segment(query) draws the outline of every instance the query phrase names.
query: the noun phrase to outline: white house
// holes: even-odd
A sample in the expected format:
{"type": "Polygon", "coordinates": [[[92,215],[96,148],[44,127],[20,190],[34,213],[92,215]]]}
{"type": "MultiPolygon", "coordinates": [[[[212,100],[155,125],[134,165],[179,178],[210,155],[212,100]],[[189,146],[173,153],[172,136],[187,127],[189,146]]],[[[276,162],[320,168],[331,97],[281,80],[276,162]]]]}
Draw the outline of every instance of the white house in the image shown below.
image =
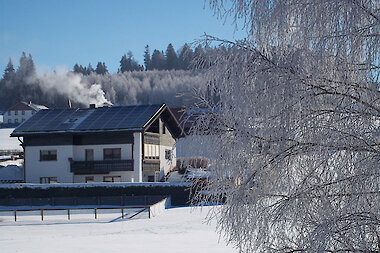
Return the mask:
{"type": "Polygon", "coordinates": [[[128,182],[159,181],[176,164],[175,159],[176,155],[175,142],[182,134],[182,130],[169,108],[165,104],[161,105],[145,105],[80,109],[59,109],[41,110],[14,130],[10,136],[15,137],[23,137],[25,181],[31,183],[56,183],[109,182],[128,182]]]}
{"type": "Polygon", "coordinates": [[[46,106],[34,104],[29,101],[29,103],[21,101],[7,110],[3,113],[3,123],[6,124],[13,125],[17,125],[25,121],[38,111],[42,109],[48,109],[46,106]]]}

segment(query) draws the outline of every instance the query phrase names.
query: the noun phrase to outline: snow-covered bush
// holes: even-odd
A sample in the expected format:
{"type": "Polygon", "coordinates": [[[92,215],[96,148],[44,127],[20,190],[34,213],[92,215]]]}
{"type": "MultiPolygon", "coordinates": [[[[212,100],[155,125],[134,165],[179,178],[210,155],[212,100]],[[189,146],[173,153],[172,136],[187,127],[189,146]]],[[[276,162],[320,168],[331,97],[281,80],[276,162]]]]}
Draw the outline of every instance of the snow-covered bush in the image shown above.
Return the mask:
{"type": "Polygon", "coordinates": [[[366,251],[380,251],[380,134],[380,91],[379,80],[380,10],[378,1],[290,0],[233,0],[231,6],[222,0],[211,0],[211,5],[220,15],[227,6],[227,14],[244,20],[250,34],[245,41],[231,42],[206,37],[221,42],[229,49],[209,56],[213,63],[208,74],[208,94],[200,96],[199,106],[210,108],[201,118],[193,131],[196,136],[207,134],[207,149],[210,153],[211,162],[215,168],[213,175],[203,192],[209,193],[204,201],[225,199],[226,203],[221,210],[218,223],[220,231],[243,252],[263,252],[273,251],[286,252],[305,251],[309,252],[366,251]]]}

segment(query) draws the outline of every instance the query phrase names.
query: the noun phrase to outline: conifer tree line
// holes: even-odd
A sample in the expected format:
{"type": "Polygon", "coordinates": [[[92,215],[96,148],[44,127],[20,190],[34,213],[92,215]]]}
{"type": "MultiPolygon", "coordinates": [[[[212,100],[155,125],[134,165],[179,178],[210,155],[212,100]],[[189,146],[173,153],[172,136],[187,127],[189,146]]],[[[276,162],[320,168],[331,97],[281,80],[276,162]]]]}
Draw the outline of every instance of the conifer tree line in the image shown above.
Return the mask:
{"type": "MultiPolygon", "coordinates": [[[[140,65],[134,57],[133,53],[129,51],[121,57],[118,73],[137,71],[158,70],[188,70],[192,68],[192,63],[195,58],[200,57],[207,51],[213,50],[210,46],[202,47],[202,45],[198,45],[194,50],[186,43],[176,52],[172,44],[170,42],[165,52],[161,50],[155,49],[151,53],[149,45],[145,45],[144,55],[144,63],[140,65]]],[[[104,62],[98,62],[95,69],[92,67],[91,63],[86,66],[75,64],[73,68],[73,72],[85,75],[90,75],[91,73],[95,73],[103,75],[108,73],[108,70],[104,62]]]]}
{"type": "MultiPolygon", "coordinates": [[[[105,62],[99,62],[94,70],[91,64],[85,67],[75,64],[73,71],[54,71],[50,73],[37,74],[32,55],[23,52],[17,65],[10,59],[0,78],[0,112],[3,112],[20,101],[31,101],[37,104],[42,104],[52,108],[58,108],[67,107],[69,98],[73,107],[86,107],[90,103],[102,104],[104,102],[109,102],[116,105],[165,103],[171,106],[179,107],[188,103],[189,99],[184,96],[179,97],[178,94],[187,94],[195,88],[202,86],[202,71],[189,67],[192,58],[187,58],[187,62],[180,60],[186,57],[177,57],[172,45],[168,51],[169,61],[166,55],[157,50],[152,55],[146,54],[145,63],[148,68],[137,63],[130,52],[122,57],[120,69],[117,73],[109,73],[105,62]],[[178,67],[179,62],[186,65],[190,70],[183,70],[178,67]]],[[[149,52],[148,45],[145,52],[149,52]]],[[[181,50],[182,54],[187,50],[181,50]]],[[[199,50],[203,50],[200,45],[199,50]]]]}

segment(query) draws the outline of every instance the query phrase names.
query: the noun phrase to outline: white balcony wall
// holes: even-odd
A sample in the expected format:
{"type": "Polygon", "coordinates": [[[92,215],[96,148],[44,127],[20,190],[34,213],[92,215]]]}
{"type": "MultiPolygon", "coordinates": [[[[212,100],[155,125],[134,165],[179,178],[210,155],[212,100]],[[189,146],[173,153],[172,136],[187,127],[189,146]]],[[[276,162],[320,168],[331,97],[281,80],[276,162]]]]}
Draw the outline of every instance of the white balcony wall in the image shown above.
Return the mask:
{"type": "Polygon", "coordinates": [[[132,144],[113,144],[105,145],[101,144],[103,145],[77,145],[73,146],[73,160],[76,161],[85,161],[85,157],[86,149],[93,149],[94,151],[94,161],[99,161],[104,160],[103,150],[105,149],[116,148],[120,148],[121,150],[121,160],[131,160],[132,158],[132,144]]]}

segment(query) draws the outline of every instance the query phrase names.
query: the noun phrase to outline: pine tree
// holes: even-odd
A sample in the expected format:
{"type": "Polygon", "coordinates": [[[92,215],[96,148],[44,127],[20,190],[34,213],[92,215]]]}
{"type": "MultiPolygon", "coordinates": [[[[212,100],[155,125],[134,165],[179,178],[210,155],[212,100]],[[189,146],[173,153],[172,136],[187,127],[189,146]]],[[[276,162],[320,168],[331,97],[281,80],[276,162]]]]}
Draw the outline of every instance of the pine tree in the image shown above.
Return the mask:
{"type": "Polygon", "coordinates": [[[128,61],[126,55],[127,54],[124,54],[121,59],[120,62],[120,72],[123,73],[126,71],[127,71],[128,67],[127,64],[128,66],[128,61]]]}
{"type": "Polygon", "coordinates": [[[86,75],[90,75],[91,73],[95,72],[91,64],[90,62],[86,70],[86,75]]]}
{"type": "Polygon", "coordinates": [[[105,62],[102,63],[103,67],[104,74],[107,74],[108,72],[108,70],[105,64],[105,62]]]}
{"type": "Polygon", "coordinates": [[[140,71],[140,66],[136,60],[134,59],[133,54],[131,51],[128,51],[127,55],[124,54],[120,62],[120,72],[123,73],[127,71],[140,71]]]}
{"type": "Polygon", "coordinates": [[[190,68],[190,65],[194,57],[194,54],[192,50],[188,45],[186,42],[184,46],[183,46],[181,51],[179,55],[179,64],[178,64],[180,69],[182,69],[186,70],[190,68]]]}
{"type": "Polygon", "coordinates": [[[170,42],[166,50],[166,69],[170,70],[173,69],[177,69],[178,67],[178,60],[177,55],[174,49],[174,48],[170,42]]]}
{"type": "Polygon", "coordinates": [[[150,70],[151,68],[151,61],[150,52],[149,45],[146,45],[145,47],[144,56],[144,60],[145,70],[150,70]]]}
{"type": "Polygon", "coordinates": [[[98,62],[95,72],[98,74],[103,75],[107,73],[108,73],[107,67],[106,66],[104,62],[102,63],[103,62],[98,62]]]}
{"type": "Polygon", "coordinates": [[[81,73],[81,70],[78,64],[76,63],[73,68],[73,72],[76,73],[81,73]]]}
{"type": "Polygon", "coordinates": [[[162,70],[166,68],[166,59],[162,51],[156,50],[155,49],[152,55],[151,65],[151,69],[162,70]]]}
{"type": "Polygon", "coordinates": [[[34,64],[31,54],[27,55],[29,56],[27,57],[25,52],[22,52],[22,56],[20,58],[20,64],[16,72],[17,78],[22,79],[32,76],[34,76],[36,73],[35,65],[34,64]]]}
{"type": "Polygon", "coordinates": [[[15,71],[11,58],[10,58],[6,68],[5,68],[3,76],[3,80],[8,81],[12,80],[14,78],[15,72],[15,71]]]}

